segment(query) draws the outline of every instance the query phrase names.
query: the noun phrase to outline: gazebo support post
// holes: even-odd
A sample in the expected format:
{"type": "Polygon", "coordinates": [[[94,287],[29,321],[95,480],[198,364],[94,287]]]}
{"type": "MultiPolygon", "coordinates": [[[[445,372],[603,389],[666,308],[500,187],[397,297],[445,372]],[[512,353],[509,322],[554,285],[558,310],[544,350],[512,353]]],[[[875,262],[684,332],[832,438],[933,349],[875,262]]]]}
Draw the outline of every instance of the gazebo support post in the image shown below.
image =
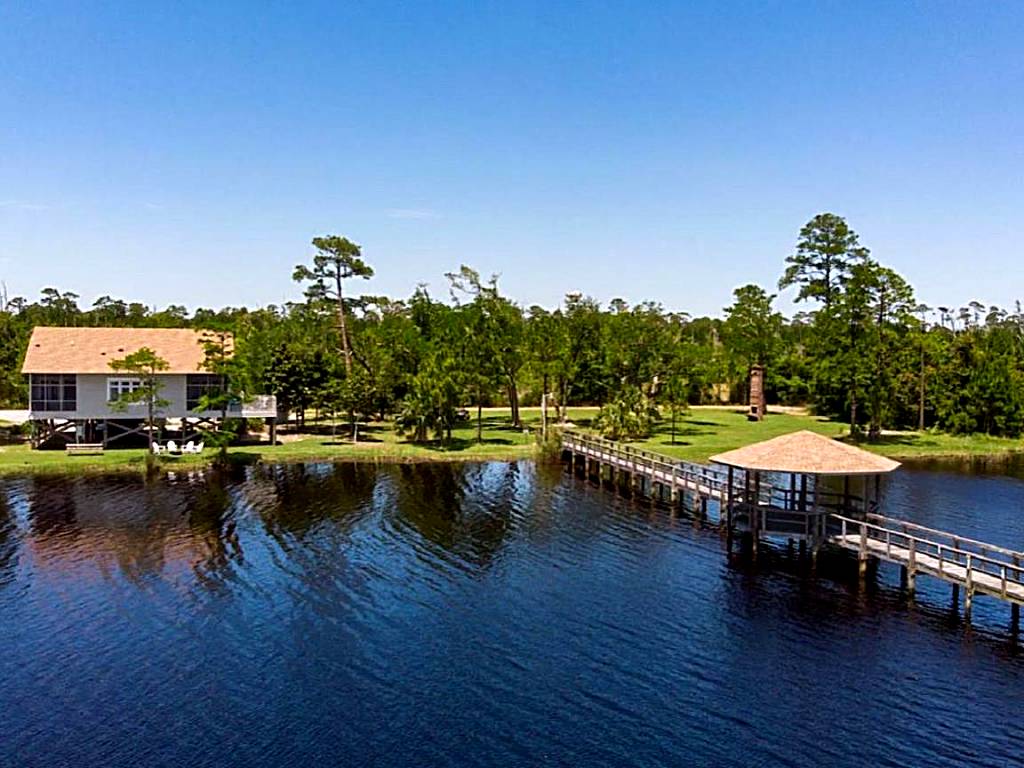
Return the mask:
{"type": "Polygon", "coordinates": [[[729,466],[727,472],[726,520],[727,553],[731,556],[733,544],[733,499],[734,477],[734,468],[729,466]]]}
{"type": "MultiPolygon", "coordinates": [[[[760,535],[760,507],[759,503],[760,491],[760,471],[754,470],[754,484],[753,497],[749,500],[751,520],[751,552],[753,557],[756,558],[758,553],[758,546],[760,535]]],[[[749,484],[749,471],[748,473],[748,486],[749,484]]]]}
{"type": "Polygon", "coordinates": [[[815,474],[814,479],[815,492],[812,521],[814,526],[811,532],[811,552],[812,562],[816,563],[817,556],[821,541],[822,533],[820,530],[821,513],[818,490],[820,482],[820,477],[815,474]]]}

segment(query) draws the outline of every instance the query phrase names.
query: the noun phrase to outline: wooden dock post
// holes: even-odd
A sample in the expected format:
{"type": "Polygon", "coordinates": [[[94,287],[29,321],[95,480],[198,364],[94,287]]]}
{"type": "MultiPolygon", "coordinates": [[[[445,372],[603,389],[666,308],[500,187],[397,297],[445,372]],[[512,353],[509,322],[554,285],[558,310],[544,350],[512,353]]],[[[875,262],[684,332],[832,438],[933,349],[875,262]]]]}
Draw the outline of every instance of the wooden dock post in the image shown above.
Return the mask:
{"type": "Polygon", "coordinates": [[[1015,635],[1019,634],[1020,624],[1020,605],[1017,603],[1011,603],[1011,633],[1015,635]]]}
{"type": "Polygon", "coordinates": [[[907,591],[911,594],[915,593],[916,583],[916,544],[915,539],[911,538],[908,544],[908,564],[906,568],[906,573],[905,586],[907,591]]]}
{"type": "Polygon", "coordinates": [[[968,554],[966,560],[966,577],[964,607],[964,620],[969,623],[971,620],[972,607],[974,592],[974,588],[972,562],[972,556],[968,554]]]}
{"type": "Polygon", "coordinates": [[[860,580],[864,580],[867,573],[868,558],[867,535],[867,525],[862,523],[860,526],[860,543],[858,557],[858,575],[860,580]]]}

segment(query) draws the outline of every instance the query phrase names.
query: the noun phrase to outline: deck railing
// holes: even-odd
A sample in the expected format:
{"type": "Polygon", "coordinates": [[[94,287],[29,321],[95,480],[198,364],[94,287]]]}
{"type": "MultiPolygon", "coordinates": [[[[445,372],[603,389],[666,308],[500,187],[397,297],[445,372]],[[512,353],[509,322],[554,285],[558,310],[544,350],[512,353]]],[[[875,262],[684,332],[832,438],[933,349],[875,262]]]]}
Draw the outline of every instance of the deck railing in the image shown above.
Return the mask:
{"type": "Polygon", "coordinates": [[[803,511],[775,506],[760,505],[756,506],[743,503],[736,507],[734,517],[741,525],[754,526],[754,516],[756,516],[756,529],[769,536],[785,536],[802,537],[809,540],[820,540],[824,538],[829,513],[824,510],[812,510],[803,511]]]}
{"type": "Polygon", "coordinates": [[[233,401],[228,408],[228,414],[235,417],[250,418],[272,418],[277,416],[277,408],[276,395],[255,395],[241,401],[233,401]]]}

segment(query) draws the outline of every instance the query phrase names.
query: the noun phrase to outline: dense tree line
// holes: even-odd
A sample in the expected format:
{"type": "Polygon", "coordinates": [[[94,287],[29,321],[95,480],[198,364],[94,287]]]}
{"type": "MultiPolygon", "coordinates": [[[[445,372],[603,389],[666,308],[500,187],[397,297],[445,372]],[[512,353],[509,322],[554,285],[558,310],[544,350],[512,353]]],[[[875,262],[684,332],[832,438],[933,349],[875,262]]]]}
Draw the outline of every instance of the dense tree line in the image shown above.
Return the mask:
{"type": "Polygon", "coordinates": [[[229,367],[234,391],[274,394],[302,423],[312,411],[352,422],[393,417],[397,427],[415,441],[449,436],[462,411],[507,404],[517,425],[520,405],[536,405],[546,392],[557,413],[567,405],[601,405],[597,425],[610,436],[643,435],[656,419],[675,419],[689,404],[746,401],[749,367],[764,364],[769,402],[811,406],[816,412],[844,419],[871,438],[888,428],[937,428],[954,432],[1018,435],[1024,432],[1024,314],[974,302],[961,308],[919,305],[907,280],[876,261],[842,217],[821,213],[801,230],[793,253],[787,257],[778,289],[793,287],[808,310],[787,319],[774,309],[775,295],[757,285],[741,286],[721,317],[692,317],[649,302],[632,306],[618,299],[605,306],[581,294],[568,294],[559,308],[523,307],[502,292],[497,277],[485,278],[467,266],[447,275],[448,296],[432,296],[424,285],[404,300],[360,294],[357,282],[374,274],[359,246],[344,237],[315,238],[312,262],[297,266],[292,277],[307,287],[304,301],[257,309],[188,310],[175,304],[159,311],[105,296],[83,309],[77,295],[47,288],[35,302],[14,298],[0,312],[0,404],[24,406],[25,384],[18,372],[31,330],[35,325],[197,327],[235,333],[237,352],[229,367]]]}

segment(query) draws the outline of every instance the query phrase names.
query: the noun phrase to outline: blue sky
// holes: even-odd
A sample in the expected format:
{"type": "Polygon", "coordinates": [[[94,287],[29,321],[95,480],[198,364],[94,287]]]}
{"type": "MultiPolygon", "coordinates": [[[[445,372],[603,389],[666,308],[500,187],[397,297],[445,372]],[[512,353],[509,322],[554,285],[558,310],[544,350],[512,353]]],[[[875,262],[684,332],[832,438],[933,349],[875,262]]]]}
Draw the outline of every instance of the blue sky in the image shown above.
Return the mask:
{"type": "Polygon", "coordinates": [[[973,299],[1007,305],[1024,296],[1024,55],[1024,6],[1014,2],[898,3],[313,3],[58,3],[0,2],[0,274],[12,295],[35,296],[44,285],[79,292],[87,304],[102,293],[162,305],[263,305],[299,297],[290,270],[308,256],[311,236],[342,233],[359,242],[378,275],[364,289],[403,297],[421,281],[445,295],[444,273],[466,263],[485,273],[498,272],[504,290],[525,304],[555,305],[566,291],[580,290],[601,299],[656,300],[673,309],[716,313],[746,281],[773,287],[803,222],[825,209],[846,216],[878,259],[907,275],[926,303],[959,305],[973,299]]]}

